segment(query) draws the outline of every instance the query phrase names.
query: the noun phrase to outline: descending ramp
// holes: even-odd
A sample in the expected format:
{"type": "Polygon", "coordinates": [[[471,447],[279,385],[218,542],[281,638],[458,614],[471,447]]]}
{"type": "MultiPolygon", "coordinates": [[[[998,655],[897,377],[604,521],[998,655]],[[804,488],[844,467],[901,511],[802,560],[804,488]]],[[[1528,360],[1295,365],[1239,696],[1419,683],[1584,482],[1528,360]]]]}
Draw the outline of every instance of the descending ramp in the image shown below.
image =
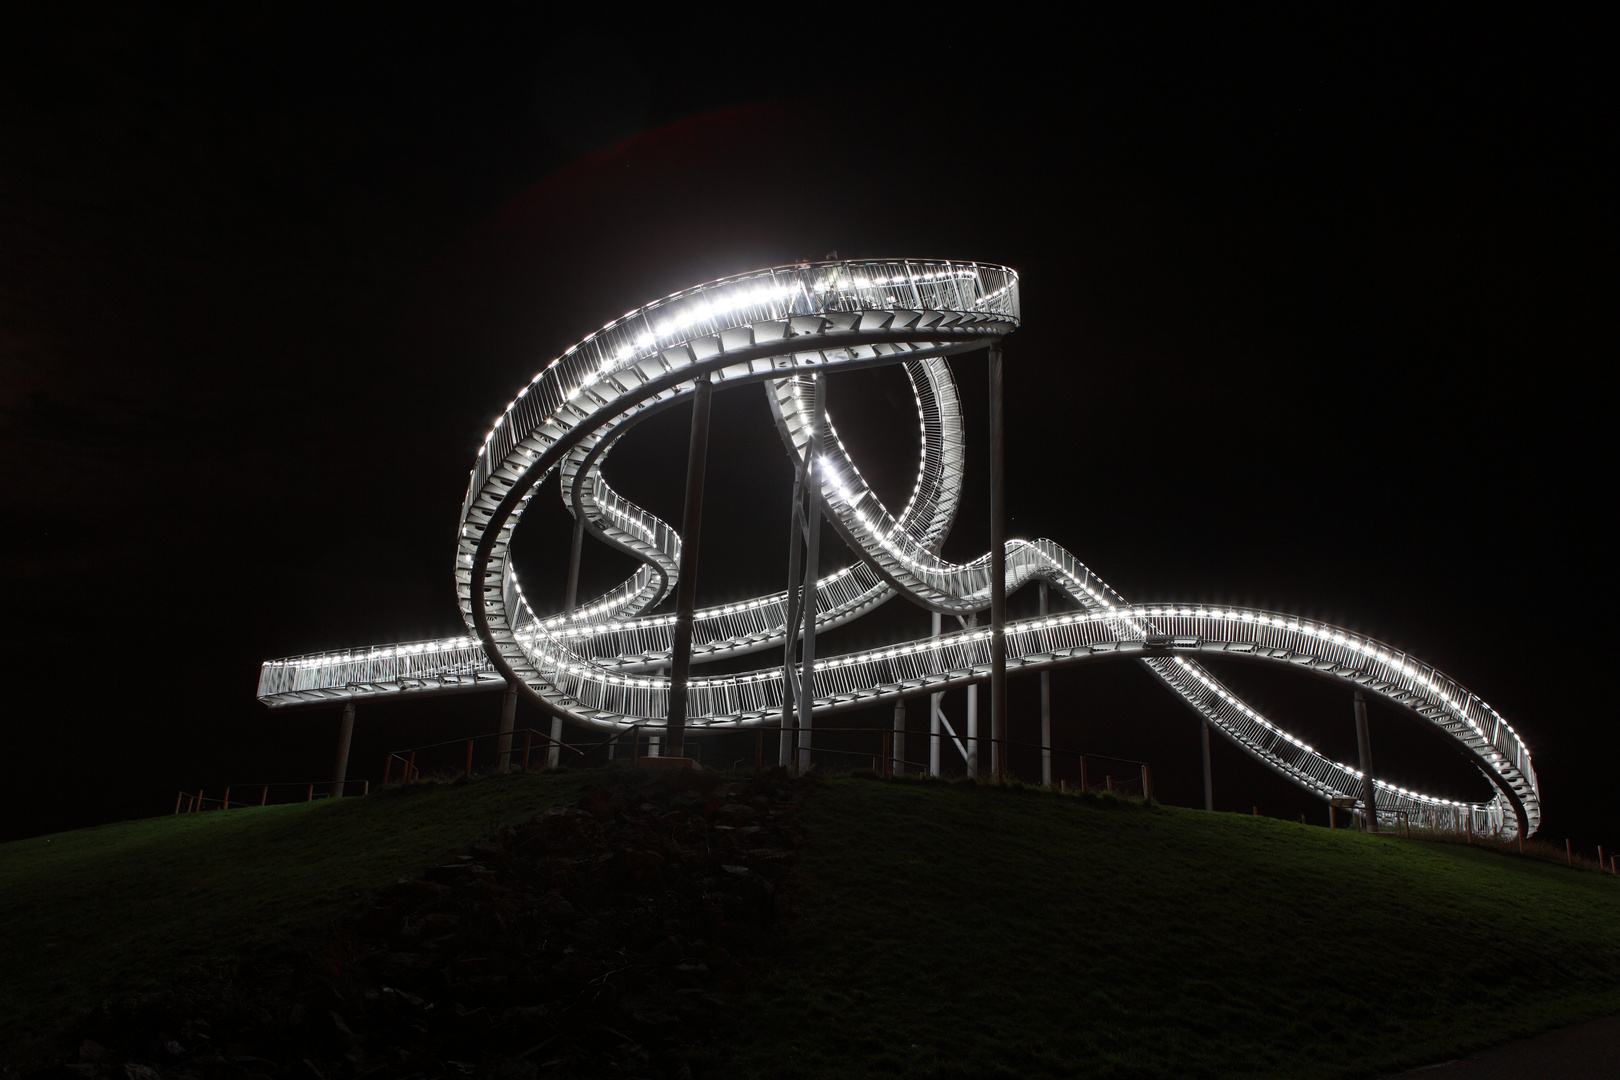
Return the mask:
{"type": "MultiPolygon", "coordinates": [[[[963,420],[948,357],[988,346],[1019,326],[1018,277],[1007,267],[978,263],[900,260],[799,264],[720,280],[672,295],[620,318],[579,343],[533,378],[496,420],[477,455],[462,508],[454,575],[469,637],[287,658],[264,664],[258,697],[273,707],[393,692],[446,692],[512,683],[546,711],[603,731],[665,722],[670,680],[658,672],[669,659],[674,615],[655,613],[677,582],[681,539],[675,529],[611,488],[601,469],[614,444],[635,422],[687,399],[702,374],[720,390],[751,383],[762,387],[789,456],[801,464],[809,453],[829,520],[860,561],[818,582],[816,624],[822,630],[854,620],[897,594],[933,611],[966,617],[990,607],[990,556],[955,564],[939,554],[958,507],[963,481],[963,420]],[[913,387],[922,433],[915,485],[905,507],[891,511],[870,489],[830,423],[820,446],[812,447],[808,390],[816,373],[901,365],[913,387]],[[567,508],[593,537],[636,558],[641,565],[626,581],[568,613],[538,614],[529,603],[509,558],[510,537],[543,479],[558,473],[567,508]]],[[[1495,709],[1430,666],[1386,644],[1315,620],[1245,608],[1130,604],[1063,548],[1047,539],[1006,544],[1006,590],[1042,580],[1068,597],[1079,610],[1007,623],[1008,670],[1033,670],[1106,657],[1132,657],[1243,750],[1297,785],[1328,798],[1358,793],[1361,774],[1319,753],[1243,702],[1197,662],[1208,655],[1296,667],[1378,694],[1428,723],[1468,754],[1497,790],[1490,802],[1465,806],[1374,781],[1380,815],[1407,812],[1415,822],[1455,823],[1465,813],[1476,825],[1508,836],[1540,827],[1539,791],[1527,748],[1495,709]]],[[[816,716],[983,681],[990,671],[989,630],[970,626],[961,631],[818,661],[812,708],[816,716]]],[[[784,673],[779,667],[689,680],[689,725],[722,729],[781,723],[784,673]]],[[[788,595],[782,592],[696,612],[693,662],[775,648],[787,637],[788,595]]]]}

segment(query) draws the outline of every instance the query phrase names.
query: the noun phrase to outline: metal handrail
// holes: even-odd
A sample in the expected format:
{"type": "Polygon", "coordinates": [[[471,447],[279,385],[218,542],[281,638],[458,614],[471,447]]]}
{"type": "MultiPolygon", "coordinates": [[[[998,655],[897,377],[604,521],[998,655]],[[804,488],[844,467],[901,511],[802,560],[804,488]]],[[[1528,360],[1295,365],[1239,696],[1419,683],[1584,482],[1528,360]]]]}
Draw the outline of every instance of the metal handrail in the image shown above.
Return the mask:
{"type": "MultiPolygon", "coordinates": [[[[935,611],[968,617],[989,605],[989,556],[954,564],[939,553],[958,506],[963,477],[963,424],[948,357],[995,340],[1020,324],[1016,273],[988,264],[894,260],[810,264],[741,275],[683,291],[612,322],[544,369],[509,404],[482,443],[464,500],[455,571],[462,613],[484,655],[470,658],[467,637],[420,653],[292,659],[261,675],[261,697],[275,704],[379,692],[470,688],[509,677],[545,709],[606,732],[659,725],[668,713],[669,680],[651,670],[668,659],[672,616],[645,614],[677,581],[680,537],[672,527],[611,489],[601,472],[606,455],[627,425],[690,394],[700,375],[719,386],[762,384],[788,453],[801,462],[811,450],[805,389],[815,372],[903,364],[916,396],[922,433],[917,482],[905,508],[892,515],[867,484],[832,426],[816,452],[816,472],[830,521],[862,561],[817,583],[817,625],[822,629],[859,616],[899,592],[935,611]],[[627,581],[566,616],[535,612],[508,557],[510,536],[543,477],[559,471],[566,503],[595,536],[637,557],[642,565],[627,581]]],[[[1007,668],[1030,670],[1112,656],[1134,657],[1234,744],[1288,780],[1324,798],[1356,793],[1363,778],[1349,765],[1326,758],[1245,703],[1197,662],[1198,653],[1235,656],[1300,667],[1378,694],[1416,714],[1465,750],[1498,790],[1489,803],[1461,804],[1375,782],[1379,818],[1401,812],[1437,822],[1465,818],[1495,832],[1535,831],[1540,821],[1539,786],[1522,740],[1490,706],[1426,664],[1349,630],[1257,609],[1132,606],[1062,546],[1040,539],[1007,543],[1006,588],[1043,580],[1081,610],[1006,624],[1007,668]]],[[[969,626],[960,632],[819,660],[809,695],[814,716],[985,681],[989,670],[989,629],[969,626]]],[[[784,692],[780,668],[689,680],[688,724],[719,729],[780,724],[784,692]]],[[[782,645],[788,631],[785,592],[696,614],[694,662],[782,645]]]]}

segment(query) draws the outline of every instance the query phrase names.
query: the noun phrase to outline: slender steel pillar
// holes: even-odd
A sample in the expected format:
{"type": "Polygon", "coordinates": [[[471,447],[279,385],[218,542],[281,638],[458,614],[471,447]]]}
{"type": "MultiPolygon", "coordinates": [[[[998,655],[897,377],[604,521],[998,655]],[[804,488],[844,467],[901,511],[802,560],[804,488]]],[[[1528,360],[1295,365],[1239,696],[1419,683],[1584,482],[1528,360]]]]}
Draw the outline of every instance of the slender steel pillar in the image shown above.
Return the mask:
{"type": "Polygon", "coordinates": [[[1366,831],[1375,833],[1379,831],[1373,777],[1373,766],[1365,698],[1362,690],[1357,688],[1354,694],[1356,729],[1361,774],[1361,796],[1366,808],[1364,816],[1366,831]]]}
{"type": "MultiPolygon", "coordinates": [[[[572,536],[570,560],[567,573],[565,599],[565,609],[571,616],[577,607],[577,597],[585,524],[584,516],[576,510],[576,514],[572,536]]],[[[568,504],[573,507],[570,499],[568,504]]]]}
{"type": "Polygon", "coordinates": [[[1202,756],[1204,788],[1204,808],[1208,811],[1213,811],[1212,776],[1210,749],[1210,724],[1206,718],[1201,724],[1202,756]]]}
{"type": "Polygon", "coordinates": [[[345,786],[347,766],[352,738],[356,705],[351,701],[346,703],[343,708],[334,774],[334,780],[331,792],[332,797],[341,797],[345,786]]]}
{"type": "Polygon", "coordinates": [[[779,744],[779,766],[790,767],[794,761],[793,749],[797,742],[796,693],[797,672],[796,663],[796,649],[800,611],[800,591],[802,587],[804,535],[803,516],[804,465],[802,462],[796,472],[790,523],[790,545],[788,583],[785,600],[783,672],[784,697],[779,744]]]}
{"type": "MultiPolygon", "coordinates": [[[[1040,733],[1042,764],[1042,784],[1050,788],[1052,778],[1051,720],[1050,711],[1050,670],[1042,670],[1040,677],[1041,724],[1040,733]]],[[[1038,590],[1039,604],[1039,614],[1044,617],[1048,614],[1049,602],[1049,586],[1044,580],[1039,582],[1038,590]]]]}
{"type": "Polygon", "coordinates": [[[511,766],[512,735],[515,727],[515,716],[518,692],[516,683],[509,681],[503,695],[497,750],[497,771],[508,771],[511,766]]]}
{"type": "Polygon", "coordinates": [[[801,634],[801,662],[799,722],[799,771],[808,771],[811,765],[811,736],[813,717],[816,622],[818,604],[817,589],[823,499],[820,457],[825,436],[825,378],[817,373],[813,383],[812,432],[806,448],[805,487],[805,559],[803,597],[803,628],[801,634]]]}
{"type": "MultiPolygon", "coordinates": [[[[577,598],[585,524],[585,516],[577,508],[571,542],[571,552],[567,575],[564,606],[567,613],[572,617],[577,607],[577,598]]],[[[560,764],[560,754],[563,730],[563,722],[561,716],[554,716],[551,721],[550,734],[546,752],[546,763],[548,768],[557,768],[560,764]]],[[[509,760],[506,755],[510,747],[510,738],[502,739],[503,763],[509,760]]],[[[567,500],[572,507],[573,500],[567,500]]]]}
{"type": "Polygon", "coordinates": [[[978,731],[978,686],[975,682],[967,687],[966,726],[966,745],[968,749],[967,776],[976,777],[980,774],[980,745],[978,731]]]}
{"type": "Polygon", "coordinates": [[[891,761],[890,770],[892,775],[899,775],[905,772],[905,762],[904,747],[906,731],[906,708],[905,699],[897,701],[894,708],[891,747],[891,761]]]}
{"type": "Polygon", "coordinates": [[[682,757],[685,752],[684,741],[687,712],[687,695],[696,593],[696,586],[712,385],[709,374],[698,377],[694,393],[685,500],[682,523],[676,604],[676,617],[671,656],[671,681],[667,727],[668,744],[665,756],[682,757]]]}
{"type": "Polygon", "coordinates": [[[990,693],[992,768],[998,782],[1004,780],[1007,769],[1006,750],[1007,728],[1006,641],[1005,491],[1004,486],[1005,447],[1003,413],[1002,351],[999,344],[992,344],[989,350],[990,498],[990,518],[991,664],[990,693]]]}
{"type": "MultiPolygon", "coordinates": [[[[940,776],[941,760],[941,704],[944,693],[934,693],[929,696],[930,706],[930,723],[929,776],[940,776]]],[[[940,637],[942,632],[941,615],[935,611],[931,616],[931,632],[934,639],[940,637]]]]}

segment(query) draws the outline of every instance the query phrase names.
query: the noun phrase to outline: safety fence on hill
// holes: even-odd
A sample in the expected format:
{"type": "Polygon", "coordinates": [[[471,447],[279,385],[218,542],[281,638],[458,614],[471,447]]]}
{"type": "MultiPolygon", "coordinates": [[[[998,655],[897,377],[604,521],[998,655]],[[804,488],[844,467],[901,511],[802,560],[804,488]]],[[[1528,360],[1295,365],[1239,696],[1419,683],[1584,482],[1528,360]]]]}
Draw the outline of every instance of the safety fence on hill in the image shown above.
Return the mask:
{"type": "MultiPolygon", "coordinates": [[[[954,743],[961,759],[976,766],[972,771],[983,780],[1042,782],[1010,768],[1011,755],[1021,751],[1031,762],[1043,758],[1040,768],[1057,788],[1147,799],[1152,797],[1152,771],[1146,762],[1017,740],[985,738],[961,740],[952,735],[898,734],[891,729],[868,727],[816,727],[817,742],[810,754],[812,767],[848,770],[869,769],[888,778],[898,774],[965,776],[969,769],[943,770],[935,754],[926,761],[905,753],[907,746],[954,743]]],[[[526,772],[551,762],[577,768],[662,757],[667,747],[662,727],[638,727],[580,744],[557,740],[541,729],[523,728],[507,733],[493,732],[389,751],[384,756],[383,782],[471,775],[480,768],[526,772]]],[[[727,740],[687,737],[684,755],[704,767],[737,770],[775,765],[781,729],[760,729],[753,732],[727,732],[727,740]]]]}
{"type": "Polygon", "coordinates": [[[173,814],[308,801],[352,794],[369,795],[369,780],[336,781],[276,782],[226,786],[218,797],[209,797],[204,789],[177,792],[173,814]],[[248,799],[232,798],[232,791],[249,793],[248,799]]]}

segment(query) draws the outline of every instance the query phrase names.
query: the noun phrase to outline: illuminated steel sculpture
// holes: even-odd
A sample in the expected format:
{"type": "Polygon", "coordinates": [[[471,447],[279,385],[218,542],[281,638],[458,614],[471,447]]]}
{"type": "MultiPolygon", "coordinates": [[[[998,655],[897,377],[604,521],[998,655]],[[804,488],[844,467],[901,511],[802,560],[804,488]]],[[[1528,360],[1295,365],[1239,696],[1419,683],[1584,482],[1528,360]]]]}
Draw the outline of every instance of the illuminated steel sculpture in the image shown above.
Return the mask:
{"type": "MultiPolygon", "coordinates": [[[[1018,277],[1010,268],[980,263],[898,260],[801,264],[727,278],[675,294],[626,315],[586,338],[534,377],[493,424],[474,463],[461,515],[454,579],[470,637],[270,660],[262,668],[258,697],[272,708],[374,695],[512,686],[553,716],[602,731],[663,730],[670,719],[677,615],[649,613],[675,592],[680,578],[682,539],[674,528],[611,489],[601,470],[608,452],[634,422],[681,402],[746,383],[762,386],[788,452],[798,465],[794,557],[814,584],[815,602],[807,618],[799,589],[691,612],[692,663],[769,649],[785,650],[783,666],[686,680],[685,721],[696,731],[781,725],[784,763],[796,740],[805,763],[814,717],[992,680],[997,627],[1004,625],[1005,670],[1032,671],[1104,657],[1134,657],[1230,741],[1276,772],[1323,799],[1357,798],[1367,791],[1363,774],[1316,751],[1246,704],[1199,663],[1200,655],[1293,665],[1403,706],[1463,749],[1496,789],[1491,801],[1464,805],[1374,781],[1378,818],[1528,836],[1540,826],[1539,790],[1527,748],[1495,709],[1435,669],[1389,645],[1320,621],[1269,611],[1210,605],[1130,605],[1067,551],[1049,540],[1012,540],[971,563],[951,563],[939,553],[957,511],[963,481],[964,423],[948,357],[989,347],[998,373],[1000,339],[1020,325],[1018,277]],[[914,389],[922,435],[915,489],[898,513],[884,506],[864,481],[823,408],[822,373],[900,364],[914,389]],[[576,549],[583,531],[641,561],[639,569],[615,589],[575,607],[571,580],[567,611],[542,614],[532,609],[508,556],[511,534],[542,481],[556,472],[576,525],[576,549]],[[899,593],[936,614],[934,636],[851,654],[813,658],[814,633],[854,620],[899,593]],[[976,619],[1007,593],[1034,581],[1065,595],[1079,609],[981,626],[976,619]],[[813,523],[822,512],[859,561],[818,578],[813,523]],[[794,705],[808,668],[810,715],[794,705]],[[939,634],[939,615],[958,617],[962,629],[939,634]]],[[[930,717],[935,771],[941,742],[937,696],[930,717]]],[[[949,738],[972,763],[977,743],[949,738]]]]}

